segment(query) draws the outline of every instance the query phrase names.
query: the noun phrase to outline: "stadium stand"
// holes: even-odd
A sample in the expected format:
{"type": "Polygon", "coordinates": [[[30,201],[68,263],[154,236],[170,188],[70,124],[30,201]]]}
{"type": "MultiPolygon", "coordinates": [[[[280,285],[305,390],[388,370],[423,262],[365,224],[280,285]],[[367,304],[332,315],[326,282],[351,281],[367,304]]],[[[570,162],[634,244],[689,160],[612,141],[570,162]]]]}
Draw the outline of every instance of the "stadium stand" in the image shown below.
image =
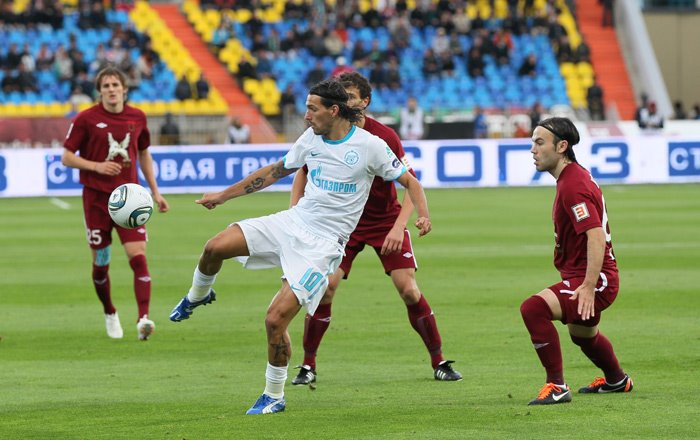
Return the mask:
{"type": "MultiPolygon", "coordinates": [[[[619,50],[613,55],[593,44],[601,36],[599,29],[586,28],[591,46],[586,45],[579,24],[598,19],[601,12],[594,0],[580,0],[580,18],[577,23],[575,2],[568,0],[473,0],[466,2],[397,2],[378,10],[379,1],[337,2],[329,0],[323,9],[318,2],[273,0],[242,2],[219,0],[183,0],[180,10],[176,4],[152,4],[136,0],[131,8],[99,10],[101,2],[43,2],[56,10],[43,15],[38,23],[25,23],[33,1],[15,1],[12,6],[18,23],[0,28],[0,54],[4,60],[25,46],[37,64],[33,88],[12,87],[14,77],[23,74],[16,67],[0,71],[0,80],[11,85],[0,90],[0,116],[64,116],[90,105],[76,89],[76,83],[88,83],[103,61],[122,60],[133,81],[129,101],[155,117],[168,113],[192,116],[238,114],[253,128],[254,142],[275,141],[275,131],[263,116],[277,122],[283,114],[282,90],[288,91],[284,108],[303,113],[309,83],[349,67],[369,77],[374,86],[372,113],[396,119],[408,96],[415,96],[430,118],[471,118],[477,105],[487,112],[494,136],[511,136],[531,107],[540,104],[548,114],[565,114],[588,119],[587,92],[596,77],[607,92],[605,98],[619,103],[621,115],[628,117],[628,104],[634,105],[628,79],[596,75],[596,68],[602,65],[610,72],[608,61],[623,63],[619,50]],[[189,97],[179,101],[174,95],[177,80],[185,76],[191,87],[204,71],[212,87],[206,98],[189,97]],[[64,51],[73,63],[76,52],[82,54],[85,73],[79,80],[77,72],[61,73],[64,51]],[[48,68],[37,66],[44,50],[56,59],[48,68]],[[504,124],[498,115],[506,115],[504,124]]],[[[613,45],[609,34],[605,34],[604,45],[613,45]]]]}

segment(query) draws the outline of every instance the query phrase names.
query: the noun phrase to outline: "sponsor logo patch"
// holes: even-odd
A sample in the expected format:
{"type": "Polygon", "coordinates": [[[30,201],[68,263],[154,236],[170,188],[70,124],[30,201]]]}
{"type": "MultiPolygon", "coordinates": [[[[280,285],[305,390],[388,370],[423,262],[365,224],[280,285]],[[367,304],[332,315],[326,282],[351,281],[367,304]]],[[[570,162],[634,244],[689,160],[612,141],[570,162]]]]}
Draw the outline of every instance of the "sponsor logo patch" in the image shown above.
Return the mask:
{"type": "Polygon", "coordinates": [[[96,127],[100,128],[104,128],[107,127],[107,124],[103,122],[101,122],[97,124],[96,123],[96,127]]]}
{"type": "Polygon", "coordinates": [[[591,216],[590,215],[590,214],[585,203],[585,202],[578,204],[571,207],[577,222],[579,222],[591,216]]]}

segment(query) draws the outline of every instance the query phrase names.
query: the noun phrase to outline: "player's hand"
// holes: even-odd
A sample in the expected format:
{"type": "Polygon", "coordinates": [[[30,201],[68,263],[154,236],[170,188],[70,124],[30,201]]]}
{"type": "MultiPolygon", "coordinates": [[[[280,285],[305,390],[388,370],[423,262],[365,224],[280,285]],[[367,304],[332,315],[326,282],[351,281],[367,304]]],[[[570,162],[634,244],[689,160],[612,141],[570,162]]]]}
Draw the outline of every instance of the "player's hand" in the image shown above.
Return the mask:
{"type": "Polygon", "coordinates": [[[380,254],[383,255],[387,255],[401,250],[404,237],[404,228],[393,227],[386,236],[381,249],[380,254]]]}
{"type": "Polygon", "coordinates": [[[106,161],[104,162],[98,162],[94,170],[96,173],[104,175],[113,176],[119,175],[121,173],[122,167],[119,163],[111,161],[106,161]]]}
{"type": "Polygon", "coordinates": [[[161,195],[160,194],[156,197],[155,198],[155,202],[158,204],[159,212],[164,213],[168,211],[169,209],[169,204],[165,198],[161,195]]]}
{"type": "Polygon", "coordinates": [[[213,209],[217,206],[222,204],[226,201],[221,198],[221,193],[217,192],[218,193],[205,193],[202,198],[195,201],[195,203],[202,205],[208,209],[213,209]]]}
{"type": "Polygon", "coordinates": [[[415,223],[416,228],[420,229],[419,230],[419,236],[423,236],[429,233],[432,229],[432,225],[430,219],[426,217],[418,217],[418,218],[415,223]]]}
{"type": "Polygon", "coordinates": [[[595,316],[595,286],[589,287],[583,284],[578,287],[570,298],[571,301],[576,301],[578,298],[578,313],[584,321],[589,319],[595,316]]]}

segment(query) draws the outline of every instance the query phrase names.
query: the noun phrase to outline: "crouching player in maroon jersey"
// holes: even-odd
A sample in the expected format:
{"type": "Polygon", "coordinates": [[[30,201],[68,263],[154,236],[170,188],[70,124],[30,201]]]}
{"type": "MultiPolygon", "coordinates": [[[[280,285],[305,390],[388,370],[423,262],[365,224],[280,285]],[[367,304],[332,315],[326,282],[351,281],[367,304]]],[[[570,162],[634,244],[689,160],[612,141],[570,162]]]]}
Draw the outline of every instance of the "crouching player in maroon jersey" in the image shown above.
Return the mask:
{"type": "Polygon", "coordinates": [[[154,322],[148,318],[151,289],[151,281],[145,253],[147,237],[145,225],[135,229],[125,229],[114,224],[109,216],[107,207],[110,194],[118,186],[125,183],[138,183],[136,164],[137,159],[160,212],[167,212],[169,205],[159,192],[154,175],[152,158],[148,148],[150,144],[150,136],[145,115],[142,111],[125,104],[127,90],[125,73],[113,67],[107,67],[96,74],[95,86],[100,96],[100,102],[77,115],[70,128],[64,143],[63,164],[80,170],[80,181],[83,185],[83,204],[88,243],[92,251],[93,268],[92,273],[93,283],[104,310],[108,337],[123,338],[123,332],[116,309],[111,300],[110,282],[108,273],[111,254],[112,229],[116,229],[134,274],[134,287],[138,310],[137,331],[139,339],[146,341],[155,328],[154,322]]]}
{"type": "Polygon", "coordinates": [[[552,321],[557,319],[567,325],[571,339],[594,364],[604,372],[604,378],[597,378],[589,385],[579,389],[579,393],[596,393],[629,392],[633,387],[632,380],[621,368],[610,342],[598,329],[602,311],[609,307],[615,299],[619,288],[618,271],[612,247],[605,202],[601,191],[588,171],[578,164],[573,149],[580,139],[575,125],[567,118],[553,117],[539,122],[532,135],[532,152],[537,170],[549,172],[556,180],[556,194],[552,213],[555,231],[555,244],[554,265],[560,273],[562,281],[547,288],[523,301],[520,310],[534,347],[546,372],[546,383],[537,397],[528,404],[537,405],[571,402],[571,392],[564,379],[561,349],[557,331],[552,321]]]}
{"type": "MultiPolygon", "coordinates": [[[[433,312],[416,283],[415,274],[417,266],[409,233],[406,226],[414,207],[407,195],[402,204],[398,202],[396,189],[393,182],[387,182],[380,178],[375,178],[361,217],[345,248],[345,255],[339,267],[329,278],[329,285],[314,315],[306,314],[303,339],[304,361],[297,376],[291,382],[295,385],[306,385],[316,381],[316,353],[323,337],[330,324],[332,300],[342,279],[347,279],[354,260],[366,245],[372,246],[379,257],[386,273],[390,277],[407,308],[409,323],[421,337],[431,357],[431,363],[435,379],[443,381],[457,381],[463,378],[451,365],[454,361],[443,359],[441,338],[433,312]]],[[[385,141],[397,157],[405,162],[405,153],[398,136],[392,129],[365,115],[364,111],[370,103],[372,89],[367,79],[358,72],[342,73],[339,78],[348,94],[348,106],[362,109],[362,118],[355,124],[385,141]]],[[[302,196],[307,179],[306,172],[296,172],[291,195],[291,204],[295,205],[302,196]]],[[[409,172],[415,176],[414,171],[407,165],[409,172]]]]}

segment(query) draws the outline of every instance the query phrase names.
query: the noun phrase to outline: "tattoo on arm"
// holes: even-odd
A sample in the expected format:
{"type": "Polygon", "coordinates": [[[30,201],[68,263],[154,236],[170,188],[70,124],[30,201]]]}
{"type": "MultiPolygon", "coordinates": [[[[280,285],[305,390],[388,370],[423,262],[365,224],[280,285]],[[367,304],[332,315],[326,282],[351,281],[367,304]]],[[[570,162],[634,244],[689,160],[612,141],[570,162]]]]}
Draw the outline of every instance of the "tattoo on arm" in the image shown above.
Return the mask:
{"type": "Polygon", "coordinates": [[[272,176],[273,177],[279,180],[291,174],[297,170],[295,169],[285,169],[283,161],[280,161],[275,164],[274,165],[271,172],[272,176]]]}
{"type": "Polygon", "coordinates": [[[249,184],[245,185],[245,192],[248,194],[252,193],[258,190],[263,187],[264,182],[263,178],[260,177],[255,179],[251,182],[249,184]]]}

